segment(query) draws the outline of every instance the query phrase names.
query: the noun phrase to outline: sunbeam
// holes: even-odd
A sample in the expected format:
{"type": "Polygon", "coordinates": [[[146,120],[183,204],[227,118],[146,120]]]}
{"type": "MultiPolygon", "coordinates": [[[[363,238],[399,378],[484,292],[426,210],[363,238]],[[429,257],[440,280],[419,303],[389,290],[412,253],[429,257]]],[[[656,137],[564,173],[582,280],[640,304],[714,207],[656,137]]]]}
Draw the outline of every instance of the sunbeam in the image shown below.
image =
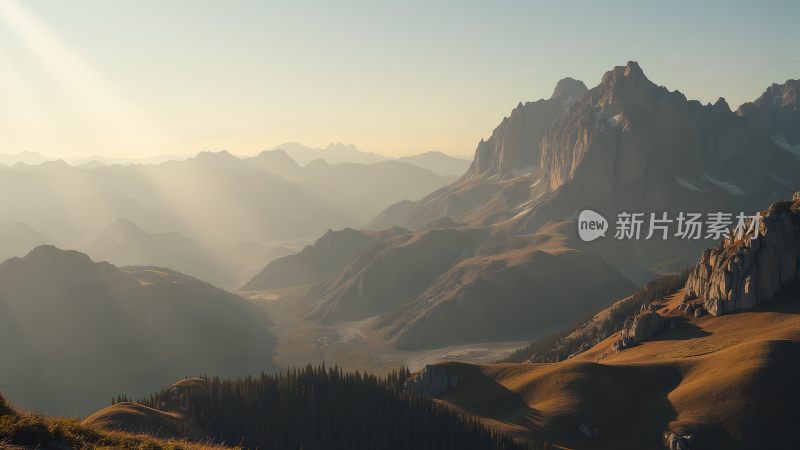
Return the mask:
{"type": "MultiPolygon", "coordinates": [[[[88,115],[91,120],[100,125],[96,128],[97,134],[101,134],[113,145],[126,148],[135,147],[149,150],[170,151],[175,149],[174,143],[131,104],[128,100],[75,53],[60,39],[53,34],[45,23],[38,19],[34,13],[16,0],[4,0],[0,5],[0,20],[24,46],[36,55],[54,80],[62,85],[64,94],[71,98],[73,111],[78,114],[88,115]]],[[[113,153],[117,149],[109,148],[107,153],[113,153]]]]}

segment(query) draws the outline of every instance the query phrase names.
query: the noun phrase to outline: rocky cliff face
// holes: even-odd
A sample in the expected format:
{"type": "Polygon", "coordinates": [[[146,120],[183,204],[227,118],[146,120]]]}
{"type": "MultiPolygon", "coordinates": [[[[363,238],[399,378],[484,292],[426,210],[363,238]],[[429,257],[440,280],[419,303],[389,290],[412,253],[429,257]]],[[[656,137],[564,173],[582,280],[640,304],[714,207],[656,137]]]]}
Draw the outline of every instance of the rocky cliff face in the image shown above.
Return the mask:
{"type": "Polygon", "coordinates": [[[458,382],[458,377],[453,374],[448,374],[443,367],[431,365],[427,365],[413,376],[404,382],[404,388],[415,391],[424,395],[433,396],[439,395],[448,389],[457,386],[458,382]]]}
{"type": "MultiPolygon", "coordinates": [[[[754,211],[777,198],[784,198],[800,185],[800,145],[796,150],[781,139],[771,137],[773,131],[753,126],[753,121],[732,111],[723,99],[705,105],[651,82],[635,61],[606,72],[600,84],[576,101],[546,132],[541,145],[541,183],[548,191],[525,213],[514,219],[516,229],[522,233],[534,232],[550,221],[574,217],[587,207],[613,218],[622,211],[667,212],[673,217],[680,211],[754,211]]],[[[639,241],[634,245],[609,239],[593,244],[591,250],[601,254],[617,267],[647,267],[661,260],[672,258],[687,259],[709,244],[698,241],[673,240],[666,246],[663,241],[639,241]]],[[[787,114],[787,127],[800,130],[800,119],[787,114]]]]}
{"type": "Polygon", "coordinates": [[[752,102],[745,103],[737,110],[737,114],[747,119],[757,128],[766,134],[771,135],[778,145],[791,146],[800,146],[800,129],[797,125],[800,121],[800,80],[787,80],[784,84],[772,84],[759,98],[752,102]]]}
{"type": "Polygon", "coordinates": [[[583,82],[568,77],[559,81],[551,97],[533,102],[521,103],[513,110],[510,116],[506,117],[494,131],[488,140],[481,140],[476,150],[474,160],[465,177],[484,176],[517,176],[537,168],[540,163],[540,142],[547,127],[573,103],[586,93],[587,89],[583,82]]]}
{"type": "Polygon", "coordinates": [[[554,193],[563,186],[573,194],[583,195],[585,200],[605,201],[610,198],[641,203],[669,203],[666,192],[682,196],[703,192],[716,192],[733,195],[744,195],[753,190],[763,181],[758,176],[752,184],[746,176],[766,169],[760,150],[764,141],[741,118],[731,111],[724,99],[719,99],[715,104],[703,105],[696,101],[690,101],[680,92],[669,90],[650,81],[636,62],[630,62],[625,66],[618,66],[604,75],[601,83],[568,109],[545,134],[541,151],[542,171],[549,190],[554,193]]]}
{"type": "Polygon", "coordinates": [[[773,203],[767,211],[763,213],[758,235],[747,234],[737,239],[729,239],[702,253],[701,259],[690,275],[686,287],[686,299],[701,298],[710,314],[717,316],[734,311],[748,309],[758,304],[770,301],[781,287],[800,276],[800,193],[796,193],[793,200],[773,203]]]}
{"type": "Polygon", "coordinates": [[[476,149],[474,158],[467,172],[458,180],[418,201],[403,201],[390,206],[376,217],[367,227],[375,230],[397,225],[417,230],[427,229],[427,225],[444,217],[473,226],[486,226],[509,219],[524,211],[544,193],[544,186],[540,182],[541,142],[547,129],[573,104],[585,95],[587,88],[581,81],[565,78],[558,82],[551,97],[532,102],[520,103],[494,130],[489,138],[481,141],[476,149]]]}

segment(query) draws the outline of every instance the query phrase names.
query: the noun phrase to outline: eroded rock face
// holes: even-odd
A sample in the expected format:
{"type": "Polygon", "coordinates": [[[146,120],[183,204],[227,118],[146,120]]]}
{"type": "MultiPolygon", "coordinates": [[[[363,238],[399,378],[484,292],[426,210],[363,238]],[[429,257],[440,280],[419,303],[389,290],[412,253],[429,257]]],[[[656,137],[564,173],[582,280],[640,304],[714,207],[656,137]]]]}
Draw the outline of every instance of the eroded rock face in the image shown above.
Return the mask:
{"type": "Polygon", "coordinates": [[[794,201],[775,202],[763,213],[757,238],[751,232],[737,239],[728,239],[714,248],[703,251],[700,261],[690,274],[686,287],[686,299],[702,298],[706,311],[715,316],[739,310],[744,310],[773,299],[778,290],[789,282],[800,277],[800,193],[794,195],[794,201]]]}
{"type": "Polygon", "coordinates": [[[783,139],[785,143],[797,145],[800,141],[800,129],[796,125],[800,119],[800,80],[788,80],[782,84],[773,84],[755,101],[742,104],[737,113],[771,136],[783,139]]]}
{"type": "Polygon", "coordinates": [[[634,342],[640,342],[660,331],[664,324],[664,319],[654,311],[650,310],[645,310],[627,321],[622,331],[622,339],[627,338],[634,342]]]}
{"type": "Polygon", "coordinates": [[[639,314],[626,320],[620,335],[620,339],[613,344],[612,348],[616,351],[620,351],[637,344],[647,339],[662,330],[666,324],[666,320],[652,309],[648,304],[642,308],[639,314]]]}
{"type": "Polygon", "coordinates": [[[540,161],[540,142],[548,126],[574,102],[588,91],[583,82],[568,77],[559,81],[550,99],[544,99],[533,102],[521,103],[501,123],[494,131],[488,140],[481,140],[476,150],[474,160],[466,176],[468,178],[474,176],[490,176],[515,177],[539,167],[540,161]]]}
{"type": "Polygon", "coordinates": [[[432,365],[427,365],[404,383],[404,388],[413,390],[424,395],[435,396],[444,392],[448,389],[457,386],[458,380],[457,376],[449,374],[441,367],[432,365]]]}

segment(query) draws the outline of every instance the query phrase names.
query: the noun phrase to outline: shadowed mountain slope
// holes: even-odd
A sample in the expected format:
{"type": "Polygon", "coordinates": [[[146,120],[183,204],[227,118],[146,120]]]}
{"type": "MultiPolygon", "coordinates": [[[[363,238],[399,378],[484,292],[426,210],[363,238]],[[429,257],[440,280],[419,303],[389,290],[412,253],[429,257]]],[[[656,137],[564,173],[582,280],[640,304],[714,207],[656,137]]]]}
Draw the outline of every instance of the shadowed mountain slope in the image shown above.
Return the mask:
{"type": "Polygon", "coordinates": [[[246,290],[262,290],[296,286],[320,282],[334,275],[356,256],[382,240],[407,233],[407,231],[398,227],[380,232],[370,232],[360,231],[348,228],[337,231],[329,230],[312,245],[306,246],[302,251],[276,259],[267,264],[261,272],[256,275],[242,287],[246,290]]]}
{"type": "Polygon", "coordinates": [[[0,221],[0,262],[15,256],[23,256],[36,246],[46,244],[53,244],[53,240],[49,238],[25,223],[14,221],[0,221]]]}
{"type": "Polygon", "coordinates": [[[217,285],[224,285],[231,280],[231,269],[221,258],[192,240],[178,233],[149,233],[130,221],[122,219],[109,226],[87,247],[86,253],[94,259],[100,261],[107,261],[118,266],[141,265],[150,265],[170,268],[217,285]]]}
{"type": "Polygon", "coordinates": [[[157,268],[117,268],[107,263],[94,263],[85,254],[40,245],[23,258],[13,258],[0,265],[0,357],[4,362],[0,382],[9,398],[27,408],[80,415],[96,409],[121,390],[143,393],[155,389],[166,378],[179,378],[188,373],[215,373],[227,376],[242,375],[272,369],[271,348],[273,340],[262,312],[241,298],[188,276],[157,268]]]}

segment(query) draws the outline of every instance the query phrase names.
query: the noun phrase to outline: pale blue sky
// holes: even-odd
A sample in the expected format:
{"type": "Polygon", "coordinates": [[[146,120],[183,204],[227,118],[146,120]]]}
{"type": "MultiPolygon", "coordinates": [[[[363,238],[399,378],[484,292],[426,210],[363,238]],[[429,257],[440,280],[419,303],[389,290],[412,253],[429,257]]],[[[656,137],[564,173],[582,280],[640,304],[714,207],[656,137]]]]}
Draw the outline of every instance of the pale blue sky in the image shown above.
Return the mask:
{"type": "Polygon", "coordinates": [[[796,2],[589,2],[455,1],[451,2],[381,1],[321,2],[118,0],[0,0],[0,153],[32,150],[59,156],[98,154],[129,156],[225,149],[245,155],[290,140],[320,146],[333,141],[351,142],[365,149],[395,156],[434,149],[471,156],[475,146],[519,102],[549,96],[557,80],[570,75],[593,86],[610,67],[637,59],[651,80],[706,102],[724,95],[733,108],[757,96],[771,83],[800,77],[800,4],[796,2]]]}

